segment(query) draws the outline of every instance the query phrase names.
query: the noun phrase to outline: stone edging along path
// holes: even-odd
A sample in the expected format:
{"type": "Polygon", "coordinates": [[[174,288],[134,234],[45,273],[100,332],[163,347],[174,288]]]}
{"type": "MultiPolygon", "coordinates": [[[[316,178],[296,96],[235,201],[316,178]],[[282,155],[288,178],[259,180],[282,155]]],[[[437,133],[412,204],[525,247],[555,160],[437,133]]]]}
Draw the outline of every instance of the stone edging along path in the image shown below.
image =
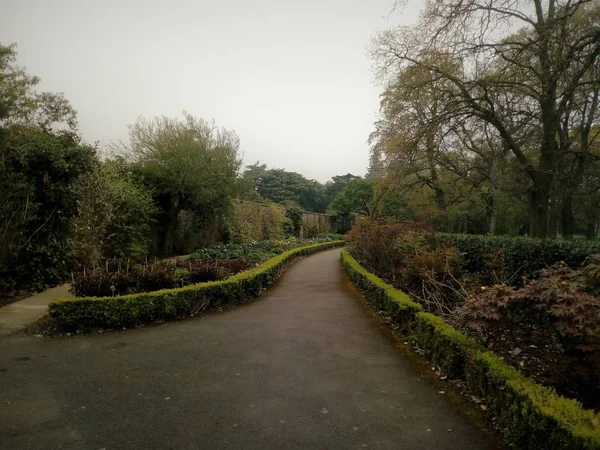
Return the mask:
{"type": "Polygon", "coordinates": [[[50,316],[56,320],[59,327],[65,331],[82,330],[93,328],[119,328],[179,319],[196,315],[209,308],[234,306],[245,303],[257,296],[267,287],[277,280],[286,266],[297,259],[320,251],[343,246],[344,241],[332,241],[292,249],[270,259],[257,267],[230,277],[224,280],[194,284],[186,287],[112,297],[81,297],[59,298],[50,303],[48,309],[50,316]]]}
{"type": "Polygon", "coordinates": [[[365,270],[345,249],[341,251],[342,265],[352,281],[375,307],[385,312],[426,351],[435,364],[450,376],[465,379],[470,390],[479,397],[486,398],[490,414],[498,418],[494,426],[500,429],[505,439],[518,448],[563,450],[588,449],[600,449],[600,417],[592,411],[583,409],[579,402],[559,396],[556,392],[525,377],[474,341],[447,324],[443,319],[423,311],[422,307],[407,295],[365,270]]]}

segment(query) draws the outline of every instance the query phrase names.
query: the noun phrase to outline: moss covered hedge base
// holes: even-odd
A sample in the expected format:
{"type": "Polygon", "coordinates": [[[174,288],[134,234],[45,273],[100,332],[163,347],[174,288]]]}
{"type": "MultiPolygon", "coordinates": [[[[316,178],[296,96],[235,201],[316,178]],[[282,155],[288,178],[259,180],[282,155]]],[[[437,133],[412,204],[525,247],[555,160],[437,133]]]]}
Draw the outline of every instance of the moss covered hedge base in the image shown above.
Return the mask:
{"type": "Polygon", "coordinates": [[[554,390],[540,385],[525,377],[474,341],[447,324],[441,318],[425,312],[420,305],[414,302],[404,293],[396,289],[363,268],[346,250],[342,250],[342,263],[352,282],[362,291],[375,307],[389,315],[396,324],[409,333],[439,366],[449,375],[464,378],[474,394],[488,400],[488,409],[498,419],[494,425],[500,429],[505,439],[519,449],[553,450],[600,449],[600,417],[592,411],[583,409],[579,402],[559,396],[554,390]]]}
{"type": "Polygon", "coordinates": [[[59,327],[66,331],[83,330],[94,328],[117,328],[128,327],[160,321],[174,320],[196,315],[209,308],[234,306],[244,303],[257,296],[280,276],[285,266],[295,259],[320,251],[342,246],[344,241],[331,241],[292,249],[281,254],[252,269],[235,275],[225,280],[201,283],[176,289],[170,289],[151,292],[112,297],[58,298],[49,304],[49,313],[57,322],[59,327]]]}

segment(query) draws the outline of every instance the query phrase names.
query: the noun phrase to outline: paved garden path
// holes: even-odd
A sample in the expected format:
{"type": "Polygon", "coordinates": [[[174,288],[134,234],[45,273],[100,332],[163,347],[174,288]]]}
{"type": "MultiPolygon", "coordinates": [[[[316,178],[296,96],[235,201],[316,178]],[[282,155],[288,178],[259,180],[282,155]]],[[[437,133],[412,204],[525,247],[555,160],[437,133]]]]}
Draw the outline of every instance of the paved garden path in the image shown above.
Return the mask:
{"type": "Polygon", "coordinates": [[[421,377],[411,362],[400,354],[394,343],[367,314],[357,292],[350,288],[339,264],[339,249],[314,255],[295,264],[262,298],[240,308],[195,319],[136,330],[57,339],[37,338],[20,333],[0,338],[0,448],[163,449],[450,449],[497,449],[491,438],[469,422],[429,379],[421,377]]]}
{"type": "Polygon", "coordinates": [[[0,307],[0,336],[7,335],[23,329],[47,314],[48,304],[58,297],[67,297],[71,296],[69,284],[64,284],[36,294],[32,296],[5,306],[0,307]]]}
{"type": "MultiPolygon", "coordinates": [[[[58,297],[69,297],[73,295],[70,291],[70,284],[64,284],[59,286],[45,290],[27,298],[18,301],[7,305],[0,308],[0,337],[11,334],[15,332],[26,328],[47,314],[48,304],[58,297]]],[[[191,255],[181,255],[164,259],[164,261],[175,262],[188,259],[191,255]]]]}

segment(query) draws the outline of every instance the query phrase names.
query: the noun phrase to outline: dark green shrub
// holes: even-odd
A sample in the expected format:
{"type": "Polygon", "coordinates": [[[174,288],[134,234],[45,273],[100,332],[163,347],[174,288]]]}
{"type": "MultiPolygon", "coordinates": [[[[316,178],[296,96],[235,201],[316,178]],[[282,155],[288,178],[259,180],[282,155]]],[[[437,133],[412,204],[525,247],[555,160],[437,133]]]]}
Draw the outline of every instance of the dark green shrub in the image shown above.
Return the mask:
{"type": "Polygon", "coordinates": [[[265,261],[272,257],[280,254],[287,250],[316,243],[342,240],[343,236],[334,234],[328,234],[324,235],[320,235],[312,239],[301,239],[291,238],[280,240],[271,240],[239,244],[221,244],[199,249],[191,255],[190,261],[210,259],[227,260],[242,258],[247,258],[257,263],[265,261]]]}
{"type": "Polygon", "coordinates": [[[235,244],[219,244],[210,247],[199,249],[190,256],[190,261],[199,261],[213,259],[224,261],[243,258],[247,258],[255,262],[263,262],[272,257],[282,253],[284,249],[275,243],[270,241],[262,241],[257,243],[235,244]]]}
{"type": "Polygon", "coordinates": [[[2,129],[0,148],[0,280],[0,287],[6,289],[11,287],[40,289],[60,282],[70,269],[73,261],[73,246],[70,238],[71,220],[77,213],[78,196],[74,189],[77,179],[83,174],[90,170],[96,159],[95,149],[82,143],[76,134],[66,131],[49,132],[33,126],[15,125],[2,129]]]}
{"type": "MultiPolygon", "coordinates": [[[[287,229],[285,231],[287,235],[298,237],[300,236],[302,228],[302,222],[303,212],[299,205],[293,203],[289,203],[286,207],[286,211],[285,216],[289,221],[287,225],[287,229]]],[[[286,225],[284,222],[284,228],[286,225]]]]}
{"type": "Polygon", "coordinates": [[[522,284],[522,277],[535,278],[541,269],[551,266],[561,261],[572,267],[578,267],[592,254],[600,253],[600,241],[584,240],[543,240],[525,237],[492,236],[438,233],[436,237],[438,242],[456,247],[461,255],[461,271],[475,276],[484,284],[493,284],[506,281],[514,285],[522,284]]]}
{"type": "Polygon", "coordinates": [[[289,236],[296,236],[296,228],[294,223],[290,218],[286,217],[283,221],[282,226],[283,224],[283,227],[284,235],[289,236]]]}

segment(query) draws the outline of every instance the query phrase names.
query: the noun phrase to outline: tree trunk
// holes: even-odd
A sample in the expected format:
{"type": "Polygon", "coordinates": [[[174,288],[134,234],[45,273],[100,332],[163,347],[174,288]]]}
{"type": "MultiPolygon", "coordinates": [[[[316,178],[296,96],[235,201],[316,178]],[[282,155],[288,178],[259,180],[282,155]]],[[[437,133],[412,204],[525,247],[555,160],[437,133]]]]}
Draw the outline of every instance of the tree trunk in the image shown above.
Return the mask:
{"type": "Polygon", "coordinates": [[[496,233],[497,215],[496,210],[494,207],[491,212],[491,216],[489,228],[489,232],[491,235],[495,235],[496,233]]]}
{"type": "Polygon", "coordinates": [[[559,203],[554,196],[550,201],[549,210],[549,214],[547,234],[547,238],[555,239],[558,235],[558,231],[560,220],[561,212],[559,203]]]}
{"type": "Polygon", "coordinates": [[[500,190],[494,185],[494,181],[492,180],[491,192],[489,204],[490,217],[489,224],[489,232],[491,235],[495,235],[497,231],[498,213],[498,206],[500,195],[500,190]]]}
{"type": "Polygon", "coordinates": [[[572,195],[569,191],[564,197],[562,203],[561,219],[562,229],[562,234],[563,238],[568,239],[572,239],[574,232],[574,227],[573,202],[572,195]]]}
{"type": "Polygon", "coordinates": [[[427,157],[429,168],[431,183],[430,187],[432,188],[436,204],[440,212],[438,216],[440,230],[448,231],[448,218],[446,212],[446,198],[445,193],[439,182],[438,172],[436,166],[436,147],[433,134],[430,132],[427,136],[427,140],[426,144],[427,148],[427,157]]]}
{"type": "Polygon", "coordinates": [[[542,129],[542,136],[539,161],[537,169],[532,168],[528,171],[533,183],[531,199],[531,215],[530,236],[543,239],[548,237],[548,228],[550,216],[550,200],[555,168],[555,159],[558,152],[558,148],[556,140],[556,119],[553,101],[555,97],[552,87],[550,88],[547,96],[541,103],[542,129]]]}
{"type": "Polygon", "coordinates": [[[543,28],[540,32],[540,59],[542,80],[541,87],[540,107],[541,129],[540,156],[537,168],[532,168],[528,171],[533,183],[531,199],[531,217],[530,236],[543,239],[548,237],[548,228],[550,216],[550,206],[551,190],[555,169],[555,163],[559,148],[556,139],[560,126],[556,112],[556,84],[551,76],[550,61],[548,57],[549,51],[548,36],[543,28]]]}
{"type": "Polygon", "coordinates": [[[500,186],[502,174],[502,168],[505,163],[507,154],[511,151],[507,144],[503,142],[501,153],[494,155],[491,162],[490,179],[490,186],[491,196],[489,232],[490,234],[495,235],[497,231],[498,215],[498,208],[502,194],[500,186]]]}
{"type": "Polygon", "coordinates": [[[590,204],[586,212],[586,227],[585,234],[588,239],[592,239],[596,238],[597,234],[598,212],[598,210],[595,204],[590,204]]]}
{"type": "Polygon", "coordinates": [[[166,218],[165,228],[163,238],[163,256],[168,256],[171,254],[173,246],[173,236],[178,217],[181,210],[181,208],[177,206],[173,206],[169,212],[166,218]]]}
{"type": "Polygon", "coordinates": [[[552,182],[552,177],[551,173],[547,173],[537,170],[533,177],[533,185],[531,197],[531,208],[530,231],[530,237],[543,238],[548,237],[548,229],[550,210],[550,190],[552,182]]]}
{"type": "Polygon", "coordinates": [[[586,229],[586,238],[590,239],[594,239],[596,236],[596,223],[588,220],[587,222],[586,229]]]}

